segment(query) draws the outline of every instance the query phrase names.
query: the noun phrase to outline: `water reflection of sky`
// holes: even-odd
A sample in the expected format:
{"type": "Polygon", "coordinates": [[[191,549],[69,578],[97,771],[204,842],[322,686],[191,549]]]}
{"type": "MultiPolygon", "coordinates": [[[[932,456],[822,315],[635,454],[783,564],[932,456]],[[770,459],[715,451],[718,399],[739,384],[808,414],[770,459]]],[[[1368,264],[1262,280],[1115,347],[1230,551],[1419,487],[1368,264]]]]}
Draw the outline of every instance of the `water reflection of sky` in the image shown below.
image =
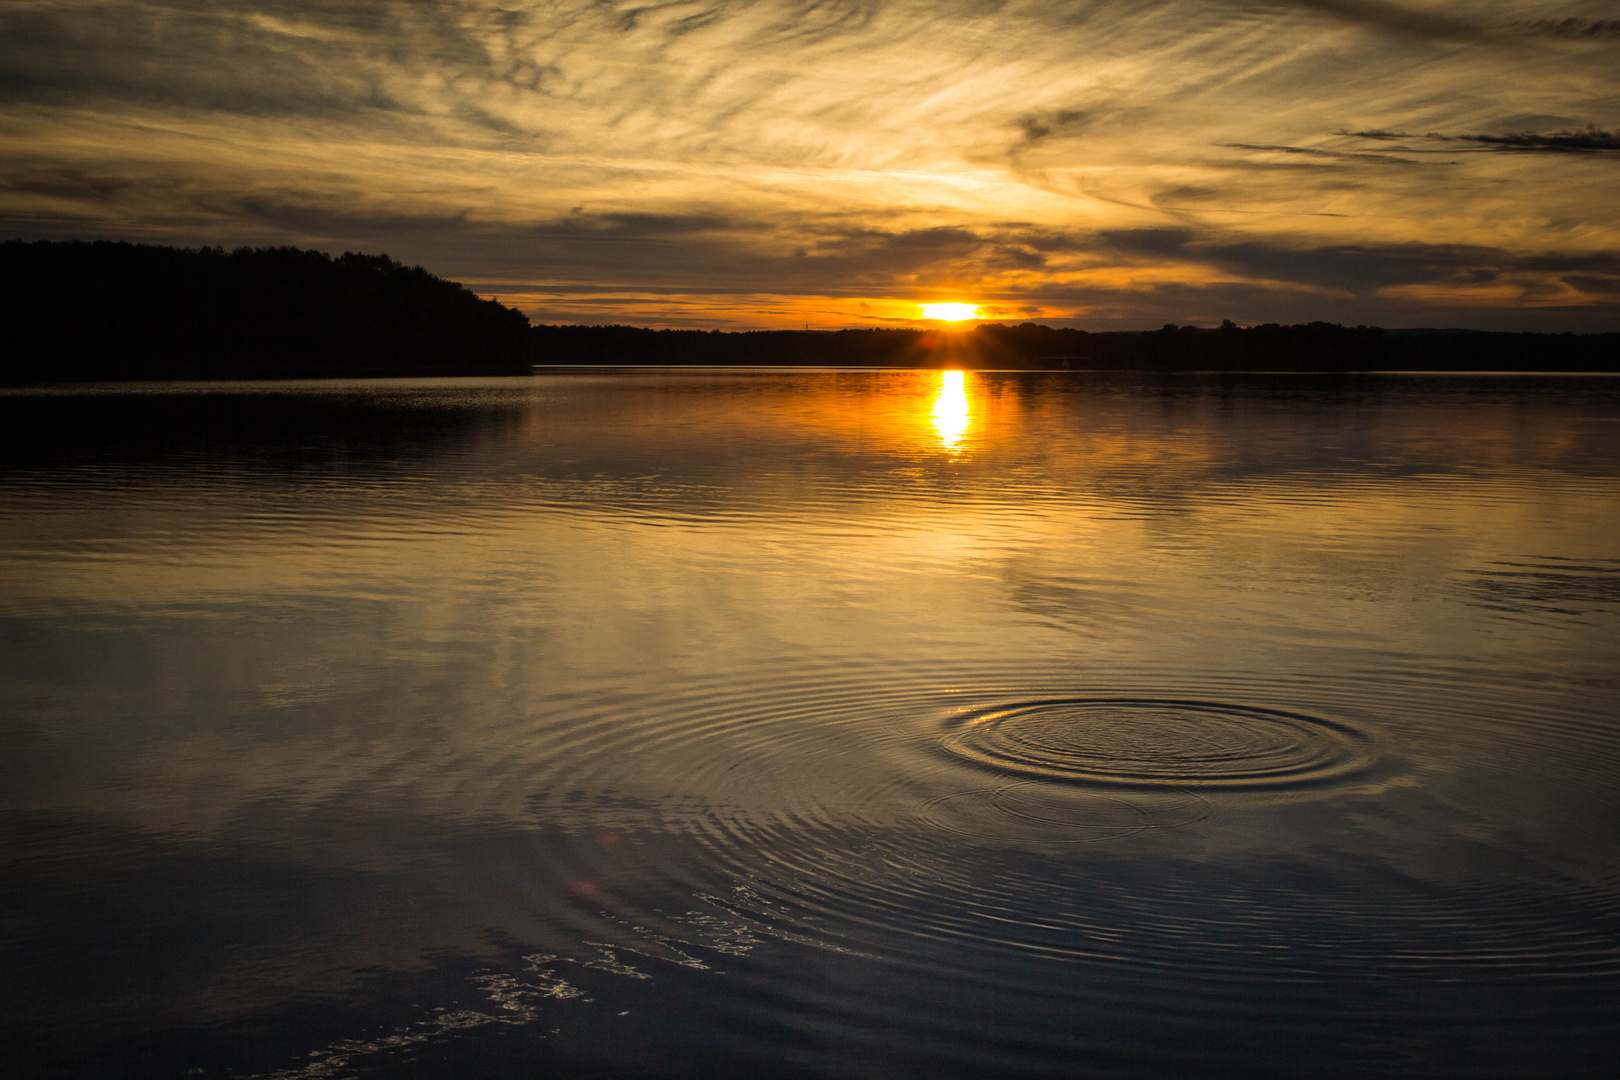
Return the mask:
{"type": "MultiPolygon", "coordinates": [[[[185,1025],[190,1014],[246,1023],[299,994],[370,1008],[358,972],[480,969],[557,991],[523,1006],[593,1033],[579,1054],[606,1062],[619,1010],[678,1018],[677,991],[768,1041],[808,1018],[836,1034],[813,1052],[830,1073],[887,1022],[959,1061],[1057,1046],[1072,1064],[1098,1034],[1071,1023],[1082,1003],[1109,1010],[1117,1053],[1181,1073],[1178,1045],[1298,1073],[1290,1045],[1377,1066],[1368,1024],[1420,1065],[1434,1024],[1482,1024],[1478,1042],[1507,1056],[1600,1046],[1620,993],[1612,935],[1620,894],[1612,841],[1620,752],[1611,689],[1620,671],[1620,461],[1607,382],[1382,381],[1321,387],[1305,381],[849,372],[560,376],[449,388],[423,383],[328,394],[62,399],[60,422],[10,454],[0,475],[0,592],[8,919],[21,961],[0,977],[33,1026],[185,1025]],[[1208,752],[1299,742],[1329,764],[1277,790],[1048,788],[1026,761],[1108,772],[1070,730],[1088,723],[1155,782],[1192,767],[1208,717],[1224,723],[1208,752]],[[954,738],[952,724],[1012,706],[998,743],[954,738]],[[741,966],[794,1008],[766,1009],[715,972],[741,966]],[[972,1015],[1025,1018],[992,1034],[936,1013],[947,998],[972,1015]],[[133,997],[117,972],[147,972],[167,993],[133,997]],[[1221,1025],[1239,1033],[1224,1051],[1192,1035],[1221,1025]],[[1460,971],[1484,990],[1463,1009],[1452,993],[1460,971]],[[1163,700],[1210,702],[1164,725],[1163,700]],[[51,982],[49,970],[104,972],[51,982]]],[[[465,986],[422,990],[419,1004],[449,1009],[465,986]]],[[[671,1018],[668,1038],[720,1052],[671,1018]]]]}

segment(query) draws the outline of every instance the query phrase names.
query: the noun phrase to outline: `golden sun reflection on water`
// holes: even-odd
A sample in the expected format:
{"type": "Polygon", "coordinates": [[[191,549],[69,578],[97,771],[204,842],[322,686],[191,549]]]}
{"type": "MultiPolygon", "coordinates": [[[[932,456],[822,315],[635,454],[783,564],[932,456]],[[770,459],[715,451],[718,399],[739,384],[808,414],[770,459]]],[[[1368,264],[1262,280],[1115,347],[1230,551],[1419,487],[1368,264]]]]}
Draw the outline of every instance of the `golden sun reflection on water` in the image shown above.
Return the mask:
{"type": "Polygon", "coordinates": [[[940,375],[940,384],[936,395],[932,412],[932,421],[944,448],[952,450],[957,450],[970,424],[970,410],[965,388],[965,377],[963,371],[942,371],[940,375]]]}

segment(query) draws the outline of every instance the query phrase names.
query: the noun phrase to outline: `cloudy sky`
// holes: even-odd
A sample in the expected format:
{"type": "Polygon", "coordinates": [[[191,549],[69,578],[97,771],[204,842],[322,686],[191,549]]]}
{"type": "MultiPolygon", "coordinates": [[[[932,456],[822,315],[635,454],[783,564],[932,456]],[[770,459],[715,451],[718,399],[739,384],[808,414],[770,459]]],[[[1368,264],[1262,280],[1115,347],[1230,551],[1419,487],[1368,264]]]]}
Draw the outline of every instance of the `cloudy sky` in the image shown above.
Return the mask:
{"type": "Polygon", "coordinates": [[[182,244],[277,244],[389,253],[517,305],[537,321],[716,327],[903,325],[928,301],[978,302],[987,316],[1099,329],[1280,320],[1521,329],[1620,329],[1620,0],[692,0],[8,0],[0,10],[0,237],[123,238],[182,244]]]}

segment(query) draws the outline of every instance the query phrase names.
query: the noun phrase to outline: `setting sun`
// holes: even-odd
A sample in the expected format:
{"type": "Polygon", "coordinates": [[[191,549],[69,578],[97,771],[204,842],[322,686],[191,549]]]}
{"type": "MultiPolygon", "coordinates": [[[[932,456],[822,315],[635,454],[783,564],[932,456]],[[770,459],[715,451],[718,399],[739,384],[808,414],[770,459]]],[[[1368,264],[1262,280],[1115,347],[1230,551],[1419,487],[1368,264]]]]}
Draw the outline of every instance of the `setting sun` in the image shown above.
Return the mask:
{"type": "Polygon", "coordinates": [[[946,321],[960,321],[978,318],[978,305],[962,303],[931,303],[919,305],[922,312],[922,317],[926,319],[946,321]]]}

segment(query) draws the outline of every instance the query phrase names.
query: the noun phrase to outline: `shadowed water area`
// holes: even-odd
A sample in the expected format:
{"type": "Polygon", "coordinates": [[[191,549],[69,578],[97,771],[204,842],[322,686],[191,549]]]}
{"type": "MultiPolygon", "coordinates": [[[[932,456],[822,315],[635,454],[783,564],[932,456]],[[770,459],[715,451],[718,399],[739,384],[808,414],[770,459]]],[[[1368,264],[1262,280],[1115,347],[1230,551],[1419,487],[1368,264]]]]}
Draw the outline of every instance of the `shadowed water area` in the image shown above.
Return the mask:
{"type": "Polygon", "coordinates": [[[6,1067],[19,1076],[524,1077],[1607,1075],[1620,1037],[1620,378],[1489,376],[1254,376],[628,370],[492,379],[77,388],[0,394],[0,967],[6,1067]]]}

